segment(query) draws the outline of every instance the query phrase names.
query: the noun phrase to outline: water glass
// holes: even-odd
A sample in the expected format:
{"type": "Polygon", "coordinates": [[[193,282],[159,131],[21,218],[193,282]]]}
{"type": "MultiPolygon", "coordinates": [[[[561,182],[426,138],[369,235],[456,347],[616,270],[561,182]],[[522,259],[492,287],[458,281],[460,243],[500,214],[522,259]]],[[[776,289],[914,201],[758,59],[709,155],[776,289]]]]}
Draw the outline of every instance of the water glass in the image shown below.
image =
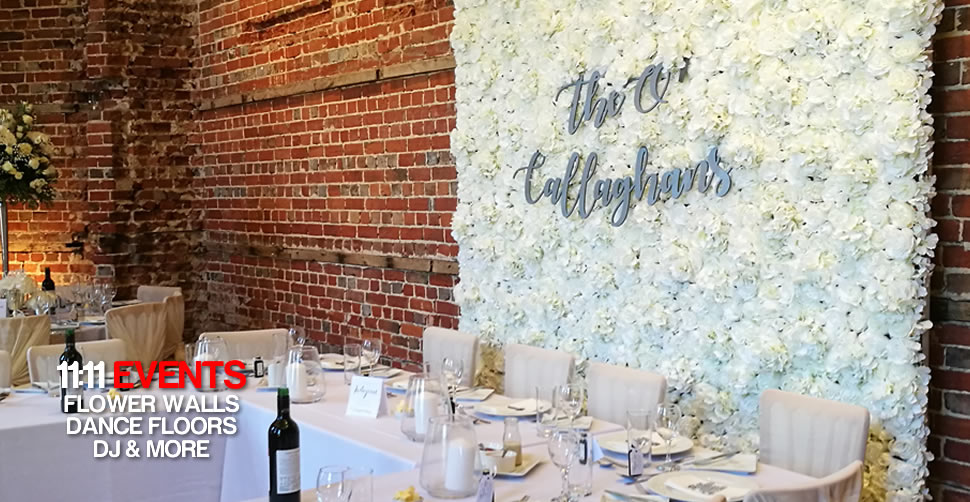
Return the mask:
{"type": "Polygon", "coordinates": [[[593,490],[593,447],[591,434],[587,431],[583,430],[577,430],[576,433],[579,441],[577,455],[571,464],[569,470],[569,490],[574,499],[585,497],[591,495],[593,490]]]}
{"type": "Polygon", "coordinates": [[[671,449],[673,440],[678,436],[681,422],[683,416],[680,408],[676,404],[663,403],[657,406],[654,423],[654,430],[660,439],[664,441],[666,448],[666,456],[664,464],[660,465],[660,470],[667,471],[678,470],[679,466],[671,463],[671,449]]]}
{"type": "Polygon", "coordinates": [[[349,385],[355,375],[361,375],[362,357],[362,349],[361,344],[352,343],[344,345],[343,358],[344,382],[349,385]]]}
{"type": "Polygon", "coordinates": [[[347,474],[351,487],[350,502],[373,502],[373,468],[351,468],[347,474]]]}
{"type": "Polygon", "coordinates": [[[317,402],[323,398],[326,392],[326,386],[324,372],[320,360],[319,352],[316,347],[307,345],[290,347],[286,375],[286,385],[289,390],[291,401],[296,404],[305,404],[317,402]]]}
{"type": "MultiPolygon", "coordinates": [[[[193,362],[224,361],[228,360],[228,350],[226,342],[223,338],[218,336],[206,335],[199,339],[196,345],[195,357],[193,362]]],[[[215,369],[204,367],[200,372],[202,380],[199,389],[201,391],[216,391],[225,389],[224,378],[224,369],[221,367],[215,369]],[[212,385],[212,379],[214,375],[216,385],[212,385]]]]}
{"type": "Polygon", "coordinates": [[[643,455],[649,455],[653,444],[652,423],[652,415],[649,410],[639,409],[631,409],[626,412],[626,425],[627,441],[628,445],[635,447],[643,455]]]}
{"type": "Polygon", "coordinates": [[[351,487],[348,481],[348,475],[349,469],[345,466],[338,466],[335,465],[322,467],[318,473],[316,491],[318,502],[348,502],[351,497],[351,487]]]}
{"type": "Polygon", "coordinates": [[[548,450],[550,458],[554,465],[560,468],[562,479],[562,493],[557,497],[552,500],[556,502],[568,502],[570,498],[569,471],[579,452],[579,441],[578,434],[570,428],[557,428],[551,434],[548,443],[548,450]]]}
{"type": "Polygon", "coordinates": [[[556,425],[558,418],[558,405],[556,393],[552,391],[554,387],[549,387],[537,386],[535,390],[536,408],[536,417],[537,435],[542,438],[548,439],[556,425]],[[542,406],[545,402],[542,397],[552,397],[551,406],[548,407],[542,406]]]}
{"type": "Polygon", "coordinates": [[[382,353],[382,342],[378,339],[366,339],[361,341],[361,362],[362,366],[367,368],[368,374],[371,374],[378,364],[382,353]]]}

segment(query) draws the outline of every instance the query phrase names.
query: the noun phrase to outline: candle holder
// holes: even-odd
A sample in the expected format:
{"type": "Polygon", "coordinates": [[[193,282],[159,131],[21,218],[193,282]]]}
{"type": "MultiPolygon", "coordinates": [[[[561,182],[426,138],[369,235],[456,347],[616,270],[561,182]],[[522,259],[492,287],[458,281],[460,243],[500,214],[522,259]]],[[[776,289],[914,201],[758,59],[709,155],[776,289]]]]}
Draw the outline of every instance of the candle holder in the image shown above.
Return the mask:
{"type": "Polygon", "coordinates": [[[408,388],[405,397],[405,405],[401,418],[401,431],[406,437],[415,442],[424,441],[431,417],[448,413],[447,407],[447,400],[438,380],[425,374],[419,374],[409,377],[408,388]]]}
{"type": "Polygon", "coordinates": [[[420,484],[431,496],[438,498],[453,499],[469,497],[476,493],[481,475],[481,470],[478,460],[478,441],[471,418],[459,415],[440,415],[431,418],[425,439],[419,478],[420,484]]]}

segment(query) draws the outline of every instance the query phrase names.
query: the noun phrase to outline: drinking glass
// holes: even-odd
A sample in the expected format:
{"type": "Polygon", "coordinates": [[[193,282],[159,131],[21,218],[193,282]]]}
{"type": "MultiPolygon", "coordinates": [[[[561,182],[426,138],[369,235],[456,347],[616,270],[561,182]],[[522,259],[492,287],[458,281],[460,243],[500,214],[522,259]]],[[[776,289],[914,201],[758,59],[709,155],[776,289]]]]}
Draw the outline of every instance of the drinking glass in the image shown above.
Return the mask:
{"type": "Polygon", "coordinates": [[[185,360],[188,365],[194,369],[194,365],[196,350],[196,343],[184,343],[185,351],[185,360]]]}
{"type": "Polygon", "coordinates": [[[556,387],[542,386],[537,386],[535,390],[536,406],[536,423],[538,436],[545,439],[548,439],[556,425],[558,418],[558,402],[556,393],[552,390],[556,387]],[[547,407],[543,406],[544,402],[543,398],[552,396],[551,406],[547,407]]]}
{"type": "Polygon", "coordinates": [[[353,468],[349,469],[347,476],[350,480],[351,486],[350,502],[373,502],[373,468],[353,468]]]}
{"type": "Polygon", "coordinates": [[[367,368],[368,375],[370,375],[379,363],[379,360],[382,353],[382,342],[378,339],[366,339],[361,341],[361,365],[367,368]]]}
{"type": "Polygon", "coordinates": [[[286,373],[286,382],[292,402],[298,404],[305,404],[317,402],[325,396],[326,388],[324,373],[320,361],[319,352],[315,346],[299,345],[290,348],[286,373]]]}
{"type": "Polygon", "coordinates": [[[345,344],[343,354],[343,362],[344,378],[345,384],[350,384],[354,375],[361,375],[362,357],[362,344],[352,343],[350,344],[345,344]]]}
{"type": "Polygon", "coordinates": [[[555,396],[558,405],[563,414],[569,421],[570,428],[573,422],[580,414],[586,397],[586,390],[583,385],[576,383],[569,383],[555,387],[555,396]]]}
{"type": "Polygon", "coordinates": [[[660,470],[665,471],[677,470],[678,466],[671,464],[671,447],[673,440],[677,437],[681,421],[683,417],[681,410],[676,404],[662,403],[657,408],[654,423],[654,429],[657,434],[664,442],[666,446],[666,453],[665,462],[660,466],[660,470]]]}
{"type": "Polygon", "coordinates": [[[110,309],[115,298],[117,293],[116,289],[113,285],[107,284],[103,284],[101,292],[101,315],[105,315],[106,311],[110,309]]]}
{"type": "Polygon", "coordinates": [[[445,413],[444,405],[446,400],[439,381],[424,374],[410,375],[405,401],[404,411],[401,415],[401,432],[412,441],[424,441],[430,418],[445,413]]]}
{"type": "Polygon", "coordinates": [[[43,292],[36,295],[33,301],[34,305],[35,315],[46,315],[50,314],[52,308],[55,300],[51,293],[43,292]]]}
{"type": "Polygon", "coordinates": [[[450,410],[452,413],[457,409],[455,397],[457,393],[457,389],[464,371],[463,360],[445,357],[442,361],[440,377],[442,380],[442,384],[447,393],[450,405],[450,410]]]}
{"type": "Polygon", "coordinates": [[[568,502],[570,498],[569,475],[569,468],[578,454],[579,446],[579,441],[578,436],[575,431],[570,428],[557,428],[552,432],[548,442],[548,450],[550,458],[554,465],[560,468],[562,479],[562,492],[558,497],[551,499],[555,502],[568,502]]]}
{"type": "Polygon", "coordinates": [[[307,339],[304,328],[300,327],[291,327],[288,331],[289,338],[291,339],[290,345],[303,345],[306,343],[307,339]]]}
{"type": "Polygon", "coordinates": [[[318,502],[348,502],[352,491],[347,480],[349,468],[342,466],[332,465],[323,467],[318,471],[316,492],[318,502]]]}
{"type": "Polygon", "coordinates": [[[479,464],[478,441],[472,419],[466,416],[437,415],[431,418],[425,439],[419,475],[419,484],[434,498],[462,498],[475,495],[482,472],[479,464]]]}
{"type": "MultiPolygon", "coordinates": [[[[202,362],[213,361],[226,361],[228,358],[228,350],[226,342],[222,337],[207,335],[199,339],[196,345],[196,350],[193,362],[198,361],[202,362]]],[[[223,375],[223,371],[222,367],[215,369],[208,367],[203,367],[200,372],[202,381],[199,390],[202,391],[216,391],[224,389],[223,375]],[[215,377],[215,385],[212,385],[212,378],[215,377]]]]}
{"type": "Polygon", "coordinates": [[[653,444],[652,423],[652,414],[649,410],[641,409],[631,409],[626,412],[626,429],[628,445],[634,446],[643,455],[649,455],[653,444]]]}

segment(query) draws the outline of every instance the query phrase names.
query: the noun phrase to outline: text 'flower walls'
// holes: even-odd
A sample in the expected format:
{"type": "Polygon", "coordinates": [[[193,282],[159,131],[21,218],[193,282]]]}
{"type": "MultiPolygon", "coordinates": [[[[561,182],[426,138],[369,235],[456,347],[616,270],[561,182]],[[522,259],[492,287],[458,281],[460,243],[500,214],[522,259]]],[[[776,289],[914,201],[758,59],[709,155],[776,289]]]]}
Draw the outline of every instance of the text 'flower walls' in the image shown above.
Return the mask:
{"type": "Polygon", "coordinates": [[[706,0],[537,0],[526,2],[457,1],[452,43],[457,61],[457,127],[451,139],[458,168],[459,203],[452,229],[459,243],[461,327],[500,344],[515,342],[562,349],[592,359],[664,373],[673,395],[691,415],[694,431],[703,443],[757,448],[758,398],[763,389],[777,388],[859,404],[871,410],[873,426],[865,473],[867,499],[915,500],[924,493],[927,461],[925,412],[928,374],[920,347],[934,235],[927,211],[933,180],[927,173],[932,125],[926,109],[931,75],[926,53],[942,4],[907,0],[741,0],[723,3],[706,0]]]}

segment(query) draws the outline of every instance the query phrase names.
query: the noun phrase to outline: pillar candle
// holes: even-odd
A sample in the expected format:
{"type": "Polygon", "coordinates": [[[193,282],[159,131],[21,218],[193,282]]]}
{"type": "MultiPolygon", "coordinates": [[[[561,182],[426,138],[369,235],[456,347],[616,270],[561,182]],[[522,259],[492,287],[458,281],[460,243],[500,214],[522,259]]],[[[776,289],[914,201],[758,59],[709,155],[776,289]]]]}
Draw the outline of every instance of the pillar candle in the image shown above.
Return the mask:
{"type": "Polygon", "coordinates": [[[446,451],[444,485],[445,489],[453,492],[466,493],[474,492],[475,487],[474,470],[475,458],[477,451],[476,445],[464,438],[457,438],[448,442],[446,451]]]}
{"type": "Polygon", "coordinates": [[[420,435],[426,434],[430,417],[434,416],[440,405],[440,398],[432,393],[420,393],[415,399],[414,405],[414,409],[415,432],[420,435]]]}
{"type": "Polygon", "coordinates": [[[305,373],[302,363],[290,363],[287,368],[287,375],[286,382],[292,400],[307,400],[309,396],[306,371],[305,373]]]}

